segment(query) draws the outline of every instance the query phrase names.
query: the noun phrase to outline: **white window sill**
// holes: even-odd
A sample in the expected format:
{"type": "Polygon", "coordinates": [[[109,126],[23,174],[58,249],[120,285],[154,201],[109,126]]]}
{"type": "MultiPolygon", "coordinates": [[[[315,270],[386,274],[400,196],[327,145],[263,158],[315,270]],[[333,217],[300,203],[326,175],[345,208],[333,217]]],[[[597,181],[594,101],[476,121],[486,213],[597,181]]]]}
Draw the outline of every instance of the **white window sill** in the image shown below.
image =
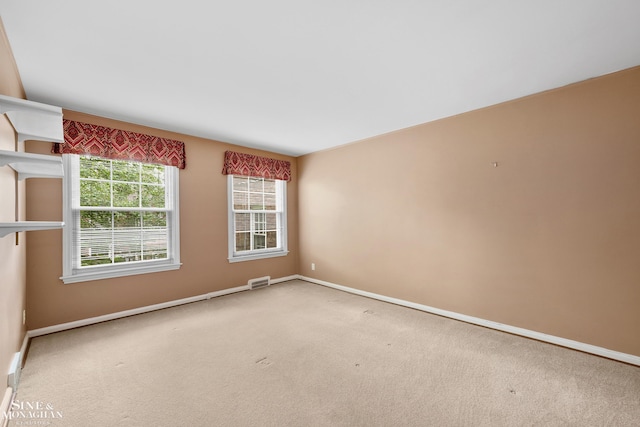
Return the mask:
{"type": "Polygon", "coordinates": [[[159,272],[176,270],[180,268],[182,264],[180,263],[165,263],[163,264],[156,264],[141,266],[134,266],[111,268],[105,269],[81,271],[71,275],[60,277],[64,284],[76,283],[88,281],[97,280],[143,274],[159,272]]]}
{"type": "Polygon", "coordinates": [[[239,255],[233,256],[228,258],[229,263],[241,262],[246,261],[256,260],[270,258],[285,256],[290,252],[287,251],[276,251],[272,252],[253,253],[245,255],[239,255]]]}

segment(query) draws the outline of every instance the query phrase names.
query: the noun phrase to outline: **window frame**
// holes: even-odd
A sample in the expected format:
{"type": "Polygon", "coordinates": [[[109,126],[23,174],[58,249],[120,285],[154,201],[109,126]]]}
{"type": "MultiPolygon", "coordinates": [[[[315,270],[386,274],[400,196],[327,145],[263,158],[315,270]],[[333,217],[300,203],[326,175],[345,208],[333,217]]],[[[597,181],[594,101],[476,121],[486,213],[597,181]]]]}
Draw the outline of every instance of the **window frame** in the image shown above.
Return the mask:
{"type": "MultiPolygon", "coordinates": [[[[234,190],[233,185],[233,176],[249,178],[261,178],[259,177],[249,177],[241,175],[237,175],[227,174],[228,218],[228,261],[231,263],[262,259],[285,256],[289,253],[288,248],[287,230],[288,226],[287,219],[287,182],[283,180],[274,179],[276,186],[276,194],[280,195],[279,199],[277,198],[276,203],[279,208],[275,211],[279,216],[278,220],[281,224],[280,231],[278,238],[281,244],[279,248],[267,248],[236,252],[235,247],[236,230],[235,229],[235,214],[233,194],[234,190]]],[[[264,211],[252,211],[249,209],[246,213],[258,214],[264,211]]]]}
{"type": "MultiPolygon", "coordinates": [[[[69,154],[62,154],[64,172],[63,183],[63,219],[64,223],[63,232],[63,275],[59,278],[66,284],[151,273],[175,270],[179,269],[182,265],[180,261],[179,172],[178,168],[171,166],[165,166],[165,187],[169,196],[166,201],[170,206],[166,206],[168,233],[167,259],[135,261],[105,265],[98,265],[83,267],[73,265],[74,261],[81,258],[76,254],[81,250],[74,237],[74,231],[79,227],[80,219],[79,215],[74,216],[74,212],[80,209],[80,206],[73,206],[73,194],[80,194],[80,159],[83,155],[69,154]]],[[[130,210],[138,210],[134,208],[130,210]]]]}

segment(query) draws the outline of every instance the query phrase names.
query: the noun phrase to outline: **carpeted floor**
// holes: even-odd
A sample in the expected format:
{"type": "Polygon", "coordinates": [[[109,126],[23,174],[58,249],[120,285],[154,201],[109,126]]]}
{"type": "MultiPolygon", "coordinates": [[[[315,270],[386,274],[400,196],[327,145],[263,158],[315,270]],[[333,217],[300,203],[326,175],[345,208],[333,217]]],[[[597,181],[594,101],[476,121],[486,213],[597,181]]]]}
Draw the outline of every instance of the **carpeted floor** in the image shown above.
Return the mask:
{"type": "MultiPolygon", "coordinates": [[[[40,337],[32,340],[17,397],[18,404],[45,406],[50,426],[453,426],[640,426],[640,368],[300,281],[293,281],[245,292],[40,337]]],[[[26,425],[26,416],[14,419],[9,426],[26,425]]]]}

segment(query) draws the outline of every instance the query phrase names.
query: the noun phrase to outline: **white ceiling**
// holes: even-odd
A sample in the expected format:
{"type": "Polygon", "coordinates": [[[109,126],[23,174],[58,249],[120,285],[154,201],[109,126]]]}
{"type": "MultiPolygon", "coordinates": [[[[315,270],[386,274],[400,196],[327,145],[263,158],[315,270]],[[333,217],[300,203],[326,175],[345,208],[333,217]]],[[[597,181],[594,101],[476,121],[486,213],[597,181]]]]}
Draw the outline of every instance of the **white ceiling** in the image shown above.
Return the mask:
{"type": "Polygon", "coordinates": [[[139,0],[91,2],[84,0],[0,0],[0,12],[28,99],[121,120],[295,156],[332,147],[640,65],[640,0],[275,0],[197,1],[139,0]]]}

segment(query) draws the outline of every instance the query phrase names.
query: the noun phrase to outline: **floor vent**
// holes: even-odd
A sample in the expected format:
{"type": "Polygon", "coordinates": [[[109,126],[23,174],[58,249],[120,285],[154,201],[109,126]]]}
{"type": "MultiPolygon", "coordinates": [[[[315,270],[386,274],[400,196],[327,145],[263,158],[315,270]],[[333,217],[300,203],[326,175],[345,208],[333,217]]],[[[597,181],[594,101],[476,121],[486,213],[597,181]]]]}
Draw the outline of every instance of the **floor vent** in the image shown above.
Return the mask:
{"type": "Polygon", "coordinates": [[[15,392],[18,387],[21,370],[20,352],[16,352],[12,360],[9,371],[7,379],[7,386],[12,388],[15,392]]]}
{"type": "Polygon", "coordinates": [[[266,287],[270,285],[270,276],[267,276],[259,278],[251,279],[248,281],[248,285],[251,290],[266,287]]]}

